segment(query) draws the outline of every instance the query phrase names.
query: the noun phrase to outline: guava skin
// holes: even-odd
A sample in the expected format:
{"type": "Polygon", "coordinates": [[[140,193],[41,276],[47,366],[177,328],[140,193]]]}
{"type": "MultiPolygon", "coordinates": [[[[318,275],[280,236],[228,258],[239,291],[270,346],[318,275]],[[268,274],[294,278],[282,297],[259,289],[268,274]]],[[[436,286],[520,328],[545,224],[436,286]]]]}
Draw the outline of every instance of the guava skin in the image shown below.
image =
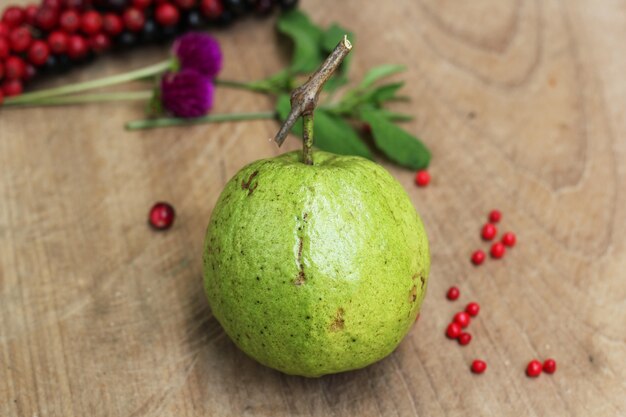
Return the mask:
{"type": "Polygon", "coordinates": [[[381,166],[360,157],[336,155],[320,151],[314,153],[314,165],[303,165],[299,151],[251,163],[239,171],[226,185],[213,211],[207,231],[204,250],[204,286],[213,314],[239,348],[262,364],[289,374],[313,377],[361,368],[382,359],[394,350],[414,323],[425,294],[430,264],[428,241],[422,222],[402,186],[381,166]]]}

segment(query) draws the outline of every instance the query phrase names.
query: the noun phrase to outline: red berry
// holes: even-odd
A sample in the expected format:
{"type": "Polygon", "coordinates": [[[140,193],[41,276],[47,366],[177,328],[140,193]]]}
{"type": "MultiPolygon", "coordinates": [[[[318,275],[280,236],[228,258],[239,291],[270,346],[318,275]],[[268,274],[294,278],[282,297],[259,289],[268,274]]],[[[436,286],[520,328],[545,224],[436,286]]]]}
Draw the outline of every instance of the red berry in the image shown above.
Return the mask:
{"type": "Polygon", "coordinates": [[[543,372],[550,374],[553,374],[556,370],[556,361],[553,359],[548,359],[544,361],[542,368],[543,372]]]}
{"type": "Polygon", "coordinates": [[[71,10],[66,10],[60,15],[59,20],[59,24],[61,28],[64,31],[69,34],[76,32],[81,26],[81,17],[79,13],[75,10],[69,9],[71,10]]]}
{"type": "Polygon", "coordinates": [[[49,7],[53,9],[57,9],[57,10],[61,9],[63,5],[61,0],[43,0],[42,2],[42,6],[45,7],[49,7]]]}
{"type": "Polygon", "coordinates": [[[458,338],[458,343],[463,346],[464,346],[470,343],[472,338],[471,334],[463,332],[458,338]]]}
{"type": "Polygon", "coordinates": [[[89,43],[91,48],[94,52],[99,53],[103,52],[109,49],[111,44],[110,40],[106,35],[102,33],[98,33],[89,39],[89,43]]]}
{"type": "Polygon", "coordinates": [[[221,0],[201,0],[201,10],[204,15],[205,16],[210,19],[216,19],[220,17],[224,11],[224,7],[221,0]]]}
{"type": "Polygon", "coordinates": [[[175,217],[175,212],[173,207],[169,204],[165,202],[157,202],[151,209],[149,215],[149,224],[154,228],[158,230],[165,230],[171,227],[174,221],[175,217]]]}
{"type": "Polygon", "coordinates": [[[65,32],[61,31],[53,31],[48,37],[47,41],[50,48],[53,53],[57,54],[61,54],[66,52],[69,41],[69,37],[65,32]]]}
{"type": "Polygon", "coordinates": [[[481,374],[487,369],[487,363],[481,360],[474,360],[472,363],[471,368],[472,373],[481,374]]]}
{"type": "Polygon", "coordinates": [[[20,95],[23,91],[22,82],[16,79],[9,79],[11,80],[6,80],[2,86],[2,89],[4,96],[8,97],[20,95]]]}
{"type": "Polygon", "coordinates": [[[501,242],[506,246],[511,247],[515,246],[516,242],[516,236],[514,233],[510,232],[506,232],[503,236],[501,242]]]}
{"type": "Polygon", "coordinates": [[[480,307],[478,303],[474,302],[470,302],[466,307],[465,310],[470,316],[475,317],[477,316],[480,310],[480,307]]]}
{"type": "Polygon", "coordinates": [[[490,223],[496,223],[500,221],[502,216],[501,212],[498,210],[492,210],[489,214],[488,218],[490,223]]]}
{"type": "Polygon", "coordinates": [[[88,43],[85,38],[79,35],[71,35],[68,40],[67,55],[72,59],[76,60],[84,57],[88,53],[89,49],[88,43]]]}
{"type": "Polygon", "coordinates": [[[23,79],[24,81],[28,81],[32,79],[36,76],[37,72],[36,68],[35,68],[32,64],[28,63],[25,66],[25,74],[23,79]]]}
{"type": "Polygon", "coordinates": [[[186,10],[190,9],[196,6],[196,0],[174,0],[175,4],[181,9],[186,10]]]}
{"type": "Polygon", "coordinates": [[[156,8],[155,15],[155,20],[161,25],[166,27],[173,26],[177,24],[180,18],[180,13],[177,8],[169,3],[165,3],[160,5],[156,8]]]}
{"type": "Polygon", "coordinates": [[[536,377],[540,375],[542,371],[542,363],[537,360],[531,360],[528,364],[527,366],[526,373],[529,377],[536,377]]]}
{"type": "Polygon", "coordinates": [[[26,72],[25,63],[21,58],[15,56],[11,56],[6,59],[5,64],[5,75],[7,79],[12,80],[22,79],[25,75],[26,72]]]}
{"type": "Polygon", "coordinates": [[[471,258],[471,262],[475,265],[479,265],[483,263],[485,258],[485,253],[481,250],[477,250],[472,254],[471,258]]]}
{"type": "Polygon", "coordinates": [[[132,7],[125,10],[123,14],[123,20],[126,28],[132,32],[140,31],[143,27],[145,23],[145,18],[143,12],[138,9],[132,7]]]}
{"type": "Polygon", "coordinates": [[[470,323],[471,319],[468,313],[464,312],[459,312],[454,315],[453,321],[458,324],[463,328],[466,328],[470,323]]]}
{"type": "Polygon", "coordinates": [[[132,5],[136,8],[142,10],[147,8],[152,4],[152,0],[132,0],[132,5]]]}
{"type": "Polygon", "coordinates": [[[13,5],[8,7],[5,9],[2,17],[2,21],[10,27],[17,27],[24,23],[25,19],[25,12],[23,8],[18,6],[13,5]]]}
{"type": "Polygon", "coordinates": [[[503,257],[505,253],[506,250],[504,245],[500,242],[496,242],[491,246],[490,253],[493,258],[498,259],[503,257]]]}
{"type": "Polygon", "coordinates": [[[124,27],[123,20],[117,15],[112,13],[108,13],[103,16],[103,29],[105,33],[111,36],[115,36],[122,32],[124,27]]]}
{"type": "Polygon", "coordinates": [[[10,33],[9,37],[9,41],[11,48],[14,52],[23,52],[27,50],[31,44],[33,39],[30,30],[27,26],[22,26],[15,29],[10,33]]]}
{"type": "Polygon", "coordinates": [[[5,23],[0,21],[0,37],[8,37],[10,30],[9,26],[5,23]]]}
{"type": "Polygon", "coordinates": [[[35,25],[39,28],[46,31],[50,31],[54,29],[58,23],[59,19],[58,10],[54,8],[48,7],[41,7],[37,12],[35,19],[35,25]]]}
{"type": "Polygon", "coordinates": [[[496,236],[497,232],[497,227],[490,223],[488,223],[483,226],[481,233],[482,238],[487,241],[491,240],[496,236]]]}
{"type": "Polygon", "coordinates": [[[4,37],[0,36],[0,59],[5,59],[9,54],[10,48],[8,40],[4,37]]]}
{"type": "Polygon", "coordinates": [[[446,295],[449,300],[453,301],[459,298],[460,294],[460,292],[458,288],[454,286],[453,286],[449,288],[446,295]]]}
{"type": "Polygon", "coordinates": [[[68,9],[84,9],[88,8],[91,4],[91,0],[64,0],[62,1],[63,5],[63,8],[68,9]]]}
{"type": "Polygon", "coordinates": [[[455,339],[459,337],[462,332],[462,328],[461,327],[458,323],[454,322],[453,322],[448,325],[448,326],[446,330],[446,335],[448,338],[455,339]]]}
{"type": "Polygon", "coordinates": [[[100,14],[96,11],[89,11],[82,15],[81,20],[81,29],[83,33],[90,35],[94,35],[98,33],[102,30],[102,18],[100,14]]]}
{"type": "Polygon", "coordinates": [[[39,9],[39,6],[35,4],[31,4],[25,7],[25,22],[30,25],[32,26],[36,23],[35,22],[36,15],[39,9]]]}
{"type": "Polygon", "coordinates": [[[430,180],[430,175],[428,171],[424,170],[418,170],[415,177],[415,182],[418,186],[423,187],[427,186],[429,184],[430,180]]]}
{"type": "Polygon", "coordinates": [[[28,59],[33,65],[40,66],[45,64],[50,54],[50,49],[47,43],[41,40],[37,40],[33,42],[28,51],[28,59]]]}

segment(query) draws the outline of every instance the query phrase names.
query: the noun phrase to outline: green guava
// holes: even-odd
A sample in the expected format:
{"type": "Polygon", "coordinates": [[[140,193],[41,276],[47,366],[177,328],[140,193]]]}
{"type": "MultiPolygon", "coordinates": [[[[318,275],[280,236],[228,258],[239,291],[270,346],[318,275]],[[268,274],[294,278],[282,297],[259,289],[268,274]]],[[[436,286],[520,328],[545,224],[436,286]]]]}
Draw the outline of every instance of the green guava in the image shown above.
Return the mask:
{"type": "Polygon", "coordinates": [[[207,231],[204,250],[204,286],[213,314],[237,346],[250,356],[263,364],[286,373],[311,377],[361,368],[382,359],[394,350],[414,323],[425,294],[430,264],[428,241],[421,221],[402,186],[381,166],[363,158],[315,151],[313,166],[301,163],[301,152],[290,152],[274,158],[256,161],[241,169],[226,185],[213,211],[207,231]]]}

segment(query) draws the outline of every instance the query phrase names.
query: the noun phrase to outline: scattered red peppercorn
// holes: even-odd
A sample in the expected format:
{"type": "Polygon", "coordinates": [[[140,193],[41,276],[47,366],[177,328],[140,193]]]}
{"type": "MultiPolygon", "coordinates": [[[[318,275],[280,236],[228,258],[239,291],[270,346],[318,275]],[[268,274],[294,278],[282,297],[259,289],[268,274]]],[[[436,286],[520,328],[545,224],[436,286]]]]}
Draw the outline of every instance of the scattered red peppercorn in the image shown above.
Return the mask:
{"type": "Polygon", "coordinates": [[[9,26],[5,23],[1,21],[0,22],[0,37],[8,37],[10,30],[9,26]]]}
{"type": "Polygon", "coordinates": [[[85,38],[79,35],[70,35],[68,41],[67,50],[67,54],[72,60],[77,60],[86,56],[89,50],[89,46],[85,38]]]}
{"type": "Polygon", "coordinates": [[[415,177],[415,182],[418,186],[423,187],[427,186],[429,184],[430,180],[430,175],[428,171],[424,170],[418,170],[415,177]]]}
{"type": "Polygon", "coordinates": [[[501,243],[501,242],[497,242],[492,245],[490,250],[490,254],[492,258],[498,259],[503,257],[506,251],[504,244],[501,243]]]}
{"type": "Polygon", "coordinates": [[[224,11],[224,7],[221,0],[201,0],[201,10],[204,15],[205,16],[210,19],[216,19],[220,17],[224,11]]]}
{"type": "Polygon", "coordinates": [[[28,51],[28,58],[29,62],[36,66],[40,66],[45,64],[50,54],[50,49],[47,43],[41,40],[37,40],[33,42],[28,51]]]}
{"type": "Polygon", "coordinates": [[[4,37],[0,37],[0,59],[5,59],[9,54],[10,48],[8,40],[4,37]]]}
{"type": "Polygon", "coordinates": [[[122,19],[117,15],[112,13],[108,13],[103,16],[103,29],[105,33],[111,36],[115,36],[119,34],[123,31],[124,25],[122,19]]]}
{"type": "Polygon", "coordinates": [[[474,373],[478,374],[482,374],[487,368],[487,363],[481,360],[474,360],[471,365],[471,371],[474,373]]]}
{"type": "Polygon", "coordinates": [[[9,36],[9,40],[10,46],[12,51],[19,53],[26,51],[29,47],[33,41],[32,36],[30,30],[27,26],[22,26],[13,30],[12,31],[9,36]]]}
{"type": "Polygon", "coordinates": [[[485,240],[489,241],[493,239],[496,235],[497,234],[497,230],[496,226],[490,223],[488,223],[483,226],[481,233],[482,238],[485,240]]]}
{"type": "Polygon", "coordinates": [[[466,328],[470,323],[471,319],[468,313],[464,312],[459,312],[454,315],[453,321],[458,324],[463,328],[466,328]]]}
{"type": "Polygon", "coordinates": [[[448,299],[449,300],[453,301],[459,298],[460,294],[460,292],[458,288],[454,286],[453,286],[448,289],[446,296],[448,299]]]}
{"type": "Polygon", "coordinates": [[[451,322],[447,327],[446,332],[446,336],[449,338],[454,339],[458,338],[461,333],[462,333],[462,329],[460,325],[455,322],[451,322]]]}
{"type": "Polygon", "coordinates": [[[472,338],[471,334],[464,332],[457,338],[459,344],[463,346],[467,345],[471,342],[472,338]]]}
{"type": "Polygon", "coordinates": [[[101,53],[109,49],[111,45],[110,39],[103,33],[99,33],[89,38],[89,44],[92,50],[97,53],[101,53]]]}
{"type": "Polygon", "coordinates": [[[165,230],[171,227],[174,221],[175,217],[175,211],[173,207],[168,203],[164,202],[157,202],[151,209],[149,215],[149,224],[154,228],[158,230],[165,230]]]}
{"type": "Polygon", "coordinates": [[[492,210],[489,214],[488,218],[489,222],[494,223],[498,223],[501,219],[502,215],[500,211],[498,210],[492,210]]]}
{"type": "Polygon", "coordinates": [[[503,236],[501,242],[506,246],[511,247],[515,246],[516,242],[516,236],[514,233],[510,232],[506,232],[503,236]]]}
{"type": "Polygon", "coordinates": [[[465,310],[470,316],[475,317],[479,314],[480,308],[479,304],[475,302],[471,302],[466,306],[465,310]]]}
{"type": "Polygon", "coordinates": [[[145,17],[142,11],[136,8],[132,7],[125,10],[123,14],[123,20],[126,27],[129,31],[134,32],[140,31],[143,27],[145,23],[145,17]]]}
{"type": "Polygon", "coordinates": [[[155,20],[161,25],[166,27],[173,26],[177,24],[180,18],[180,13],[177,8],[169,3],[163,3],[156,8],[155,15],[155,20]]]}
{"type": "Polygon", "coordinates": [[[553,374],[556,370],[556,361],[553,359],[546,359],[543,364],[542,368],[543,372],[550,374],[553,374]]]}
{"type": "Polygon", "coordinates": [[[23,91],[22,82],[17,79],[10,79],[6,80],[2,86],[2,89],[4,96],[8,97],[20,95],[23,91]]]}
{"type": "Polygon", "coordinates": [[[69,37],[65,32],[61,31],[53,31],[48,37],[47,41],[51,51],[56,54],[61,54],[66,52],[69,41],[69,37]]]}
{"type": "Polygon", "coordinates": [[[25,7],[25,15],[24,22],[32,26],[35,24],[35,18],[37,13],[39,9],[39,6],[35,4],[30,4],[25,7]]]}
{"type": "Polygon", "coordinates": [[[472,254],[471,258],[471,262],[475,265],[479,265],[483,263],[485,258],[485,253],[481,250],[477,250],[472,254]]]}
{"type": "Polygon", "coordinates": [[[6,8],[3,13],[2,20],[5,24],[12,28],[20,26],[25,20],[25,12],[23,8],[15,5],[13,5],[6,8]]]}
{"type": "Polygon", "coordinates": [[[59,18],[59,25],[63,31],[69,34],[76,32],[81,26],[81,16],[76,10],[70,9],[62,12],[59,18]]]}
{"type": "Polygon", "coordinates": [[[98,33],[102,30],[102,18],[100,14],[96,11],[91,10],[82,15],[81,20],[81,31],[86,34],[90,35],[94,35],[98,33]]]}
{"type": "Polygon", "coordinates": [[[542,371],[542,363],[537,360],[531,360],[528,364],[527,366],[526,373],[529,377],[536,377],[540,375],[542,371]]]}
{"type": "Polygon", "coordinates": [[[39,28],[45,31],[50,31],[54,29],[58,23],[59,16],[57,9],[49,7],[40,7],[35,17],[35,25],[39,28]]]}
{"type": "Polygon", "coordinates": [[[9,56],[5,62],[5,76],[8,80],[21,79],[25,76],[25,62],[20,58],[16,56],[9,56]]]}
{"type": "Polygon", "coordinates": [[[61,9],[63,5],[61,0],[43,0],[41,4],[45,7],[49,7],[53,9],[61,9]]]}

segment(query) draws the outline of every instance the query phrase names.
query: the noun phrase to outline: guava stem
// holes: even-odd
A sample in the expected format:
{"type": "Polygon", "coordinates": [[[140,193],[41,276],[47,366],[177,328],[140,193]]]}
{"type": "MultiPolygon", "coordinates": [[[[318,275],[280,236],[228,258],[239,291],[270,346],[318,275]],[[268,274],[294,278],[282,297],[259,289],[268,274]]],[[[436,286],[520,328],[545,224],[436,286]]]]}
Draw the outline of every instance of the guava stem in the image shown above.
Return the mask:
{"type": "Polygon", "coordinates": [[[313,114],[308,115],[303,115],[303,163],[309,165],[313,165],[313,159],[312,150],[314,131],[314,121],[313,114]]]}
{"type": "Polygon", "coordinates": [[[313,143],[313,114],[320,94],[325,83],[339,67],[352,48],[351,44],[348,40],[345,34],[343,38],[318,69],[312,75],[307,82],[294,90],[291,95],[291,111],[283,124],[274,139],[277,144],[281,146],[293,126],[299,117],[303,116],[304,121],[303,162],[309,164],[313,165],[311,148],[313,143]]]}

